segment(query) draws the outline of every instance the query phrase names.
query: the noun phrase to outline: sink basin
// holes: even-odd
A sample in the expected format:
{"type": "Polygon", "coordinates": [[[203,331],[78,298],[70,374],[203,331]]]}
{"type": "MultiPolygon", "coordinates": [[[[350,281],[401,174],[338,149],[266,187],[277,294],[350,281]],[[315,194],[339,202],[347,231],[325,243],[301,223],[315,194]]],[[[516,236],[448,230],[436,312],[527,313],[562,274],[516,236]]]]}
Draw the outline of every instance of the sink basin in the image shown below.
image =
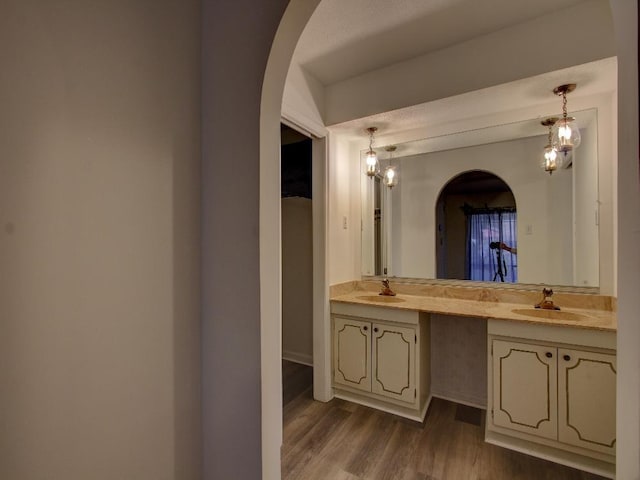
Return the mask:
{"type": "Polygon", "coordinates": [[[400,298],[396,296],[372,295],[364,295],[356,297],[357,299],[364,300],[372,302],[381,303],[398,303],[405,302],[405,299],[400,298]]]}
{"type": "Polygon", "coordinates": [[[587,320],[590,317],[578,313],[562,311],[563,310],[552,310],[529,308],[524,308],[522,309],[513,309],[512,312],[521,315],[539,318],[555,320],[576,321],[587,320]]]}

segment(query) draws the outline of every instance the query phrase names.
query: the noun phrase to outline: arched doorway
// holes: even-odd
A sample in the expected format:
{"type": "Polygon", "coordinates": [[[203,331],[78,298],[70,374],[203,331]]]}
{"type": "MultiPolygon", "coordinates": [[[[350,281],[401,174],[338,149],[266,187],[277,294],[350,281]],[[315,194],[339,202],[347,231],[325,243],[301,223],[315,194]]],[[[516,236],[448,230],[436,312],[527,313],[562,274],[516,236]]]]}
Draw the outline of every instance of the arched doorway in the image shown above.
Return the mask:
{"type": "MultiPolygon", "coordinates": [[[[282,441],[281,307],[280,202],[280,133],[281,111],[284,87],[292,56],[301,33],[313,12],[321,0],[292,0],[287,7],[276,33],[267,64],[261,94],[260,117],[260,271],[261,362],[262,442],[262,474],[265,479],[280,479],[280,448],[282,441]]],[[[316,323],[314,319],[314,352],[322,350],[316,346],[316,323]]],[[[330,359],[314,358],[314,368],[317,361],[329,365],[330,359]]],[[[318,314],[316,303],[324,299],[316,299],[314,291],[314,317],[318,314]]],[[[314,170],[312,177],[324,181],[324,171],[318,176],[314,170]]],[[[315,264],[321,260],[315,258],[316,249],[314,246],[314,276],[318,271],[315,264]]],[[[324,146],[322,141],[315,149],[324,146]]],[[[317,222],[314,217],[314,229],[317,222]]]]}
{"type": "Polygon", "coordinates": [[[514,195],[507,183],[497,176],[489,172],[478,170],[463,172],[451,179],[441,191],[436,204],[436,254],[437,278],[471,280],[480,281],[517,282],[517,271],[516,204],[514,195]]]}
{"type": "MultiPolygon", "coordinates": [[[[278,129],[280,104],[290,58],[298,38],[319,0],[308,1],[292,0],[286,10],[276,36],[267,66],[262,92],[260,123],[260,154],[261,176],[260,181],[261,201],[266,198],[267,202],[260,214],[260,266],[261,294],[262,398],[262,448],[263,478],[279,478],[279,447],[281,436],[281,414],[279,410],[279,315],[277,301],[279,291],[277,280],[279,275],[278,256],[271,256],[277,249],[277,228],[269,228],[272,223],[277,223],[278,216],[277,209],[268,201],[278,197],[273,191],[277,183],[268,171],[278,167],[278,129]]],[[[631,0],[622,5],[617,2],[610,2],[618,35],[617,46],[627,73],[621,96],[630,99],[637,98],[638,84],[632,79],[634,71],[637,79],[637,45],[632,41],[637,33],[637,5],[631,0]]],[[[621,153],[625,155],[625,166],[619,173],[619,178],[634,178],[634,183],[625,185],[619,192],[619,199],[629,194],[637,201],[637,157],[632,153],[637,151],[637,102],[621,102],[624,106],[619,113],[619,119],[626,121],[627,136],[621,146],[621,153]]],[[[638,375],[634,372],[625,379],[626,390],[634,390],[636,394],[626,403],[628,415],[619,415],[627,420],[626,427],[629,439],[623,470],[619,468],[619,474],[627,473],[629,477],[637,476],[638,468],[635,452],[639,443],[637,428],[629,432],[637,424],[638,412],[638,375]]],[[[626,302],[619,302],[619,310],[629,314],[640,305],[631,293],[627,291],[626,302]]],[[[626,279],[628,285],[637,285],[639,273],[628,270],[619,277],[626,279]]],[[[627,326],[629,343],[638,338],[639,326],[627,326]]],[[[631,248],[632,242],[628,242],[629,246],[623,251],[636,260],[639,254],[631,248]]],[[[636,214],[626,208],[621,214],[631,218],[636,214]]],[[[638,354],[634,353],[629,360],[637,362],[638,354]]],[[[633,225],[629,225],[623,230],[630,234],[633,225]]]]}

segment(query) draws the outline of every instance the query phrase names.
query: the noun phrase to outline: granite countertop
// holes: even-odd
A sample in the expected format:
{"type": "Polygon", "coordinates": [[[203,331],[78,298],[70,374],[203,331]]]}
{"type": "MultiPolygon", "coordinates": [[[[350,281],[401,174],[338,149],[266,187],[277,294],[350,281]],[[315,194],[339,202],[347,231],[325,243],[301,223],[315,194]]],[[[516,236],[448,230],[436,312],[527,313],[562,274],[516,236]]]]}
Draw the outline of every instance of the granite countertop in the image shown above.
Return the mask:
{"type": "Polygon", "coordinates": [[[535,309],[530,294],[522,295],[510,291],[503,292],[494,290],[488,293],[485,288],[474,289],[454,290],[457,287],[432,289],[393,288],[398,292],[396,296],[378,296],[379,289],[370,288],[369,282],[355,282],[352,289],[342,288],[332,292],[331,301],[441,314],[494,319],[608,331],[617,331],[617,314],[596,296],[587,295],[567,297],[558,295],[554,300],[561,310],[557,311],[535,309]]]}

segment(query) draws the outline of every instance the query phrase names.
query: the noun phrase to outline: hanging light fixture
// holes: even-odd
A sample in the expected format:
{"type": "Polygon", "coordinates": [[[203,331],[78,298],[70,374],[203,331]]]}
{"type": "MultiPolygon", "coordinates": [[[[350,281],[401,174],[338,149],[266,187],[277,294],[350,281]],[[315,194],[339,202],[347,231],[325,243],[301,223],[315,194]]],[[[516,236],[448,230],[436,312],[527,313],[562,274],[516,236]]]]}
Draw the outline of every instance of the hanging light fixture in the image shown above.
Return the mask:
{"type": "Polygon", "coordinates": [[[374,134],[378,131],[377,127],[370,127],[366,129],[369,135],[369,149],[366,154],[366,172],[367,176],[371,177],[375,177],[379,173],[380,169],[378,160],[376,152],[373,150],[374,134]]]}
{"type": "Polygon", "coordinates": [[[398,181],[398,175],[396,169],[392,164],[393,156],[393,152],[398,148],[395,146],[388,146],[384,148],[389,154],[389,164],[386,168],[384,174],[384,183],[387,187],[392,188],[397,185],[398,181]]]}
{"type": "Polygon", "coordinates": [[[553,144],[552,139],[553,134],[551,129],[558,120],[558,117],[550,117],[541,122],[542,125],[548,128],[548,142],[543,151],[543,155],[541,165],[543,169],[551,175],[560,165],[561,159],[558,154],[558,152],[553,144]]]}
{"type": "Polygon", "coordinates": [[[581,137],[575,118],[567,115],[567,102],[566,95],[576,89],[576,84],[566,84],[555,87],[553,91],[557,96],[562,96],[563,106],[563,116],[557,120],[553,127],[553,132],[552,143],[558,152],[562,153],[566,156],[580,145],[581,137]]]}

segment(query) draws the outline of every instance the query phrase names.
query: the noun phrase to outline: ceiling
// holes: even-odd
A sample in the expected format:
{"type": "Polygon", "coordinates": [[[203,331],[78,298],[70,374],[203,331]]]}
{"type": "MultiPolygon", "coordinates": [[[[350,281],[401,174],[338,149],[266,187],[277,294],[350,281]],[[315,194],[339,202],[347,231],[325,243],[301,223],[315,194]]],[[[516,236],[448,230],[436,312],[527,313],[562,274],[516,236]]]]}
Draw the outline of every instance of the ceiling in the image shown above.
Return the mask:
{"type": "Polygon", "coordinates": [[[439,135],[448,135],[453,131],[446,131],[449,123],[454,132],[483,129],[479,134],[485,135],[492,132],[490,126],[500,126],[493,137],[485,141],[496,141],[527,136],[522,129],[534,126],[537,132],[539,120],[546,116],[559,113],[561,106],[559,99],[553,95],[550,86],[573,82],[580,86],[569,96],[570,106],[580,105],[579,98],[615,91],[617,82],[617,62],[615,58],[609,58],[492,87],[409,107],[354,120],[331,126],[332,132],[352,138],[362,138],[366,128],[373,125],[377,126],[381,135],[393,135],[398,132],[406,132],[421,126],[440,131],[439,135]],[[523,118],[517,116],[517,112],[509,112],[515,104],[520,111],[535,112],[525,117],[530,121],[522,122],[523,118]],[[466,119],[469,121],[461,125],[460,119],[466,119]]]}
{"type": "Polygon", "coordinates": [[[294,60],[325,86],[389,65],[460,43],[555,11],[585,2],[585,0],[545,0],[525,1],[503,0],[322,0],[303,33],[296,49],[294,60]]]}
{"type": "MultiPolygon", "coordinates": [[[[503,0],[322,0],[312,16],[297,45],[293,60],[325,87],[400,62],[476,38],[563,9],[580,8],[594,0],[545,0],[525,1],[503,0]]],[[[353,138],[363,138],[363,131],[370,126],[378,126],[380,136],[454,122],[462,119],[487,118],[458,128],[473,129],[522,119],[504,120],[504,113],[514,109],[538,108],[540,112],[528,117],[537,120],[559,108],[559,103],[551,91],[554,86],[566,83],[578,83],[578,88],[570,97],[572,106],[579,97],[615,91],[617,82],[615,58],[608,58],[491,87],[329,126],[334,133],[353,138]]]]}

